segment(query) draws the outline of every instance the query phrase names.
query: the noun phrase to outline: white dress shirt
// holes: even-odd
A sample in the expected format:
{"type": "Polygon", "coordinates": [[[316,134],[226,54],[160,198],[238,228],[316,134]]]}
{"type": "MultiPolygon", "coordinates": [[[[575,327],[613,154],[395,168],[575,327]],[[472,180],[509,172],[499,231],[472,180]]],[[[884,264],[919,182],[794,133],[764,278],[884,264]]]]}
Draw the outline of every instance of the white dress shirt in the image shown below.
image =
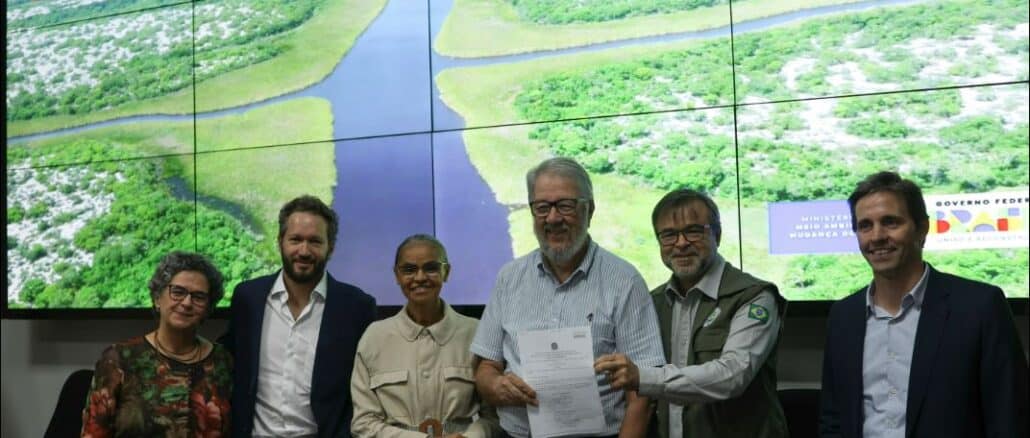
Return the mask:
{"type": "Polygon", "coordinates": [[[317,435],[317,427],[310,401],[314,361],[325,302],[327,282],[325,273],[312,292],[309,302],[295,320],[287,303],[288,296],[281,271],[267,299],[261,333],[258,379],[253,432],[254,437],[304,437],[317,435]]]}

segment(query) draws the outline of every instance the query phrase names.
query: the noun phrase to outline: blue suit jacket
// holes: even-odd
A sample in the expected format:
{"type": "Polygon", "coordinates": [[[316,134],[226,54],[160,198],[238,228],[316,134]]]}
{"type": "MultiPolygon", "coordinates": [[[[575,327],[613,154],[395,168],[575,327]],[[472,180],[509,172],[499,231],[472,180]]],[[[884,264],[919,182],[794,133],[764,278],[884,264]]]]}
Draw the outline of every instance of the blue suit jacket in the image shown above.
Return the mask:
{"type": "MultiPolygon", "coordinates": [[[[350,380],[357,344],[364,331],[377,315],[375,299],[354,286],[337,281],[327,273],[327,290],[324,310],[316,348],[311,389],[311,405],[318,428],[318,437],[350,437],[350,424],[352,416],[352,403],[350,395],[350,380]]],[[[232,431],[234,437],[248,437],[252,435],[256,397],[261,333],[267,298],[278,274],[241,282],[235,289],[231,304],[231,317],[228,331],[221,340],[234,356],[234,367],[232,401],[232,431]]]]}
{"type": "MultiPolygon", "coordinates": [[[[1026,437],[1028,429],[1028,368],[1011,311],[1002,291],[998,287],[939,272],[931,267],[916,336],[911,366],[906,413],[906,437],[1026,437]]],[[[830,312],[823,366],[821,400],[820,433],[823,437],[863,437],[863,351],[867,310],[864,289],[834,304],[830,312]]]]}

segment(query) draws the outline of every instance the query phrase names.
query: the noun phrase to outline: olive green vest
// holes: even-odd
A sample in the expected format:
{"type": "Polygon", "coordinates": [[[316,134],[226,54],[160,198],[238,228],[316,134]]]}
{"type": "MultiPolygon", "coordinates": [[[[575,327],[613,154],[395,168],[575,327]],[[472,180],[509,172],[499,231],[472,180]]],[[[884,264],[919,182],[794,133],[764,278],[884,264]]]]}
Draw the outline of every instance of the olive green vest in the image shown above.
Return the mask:
{"type": "MultiPolygon", "coordinates": [[[[778,399],[776,387],[777,383],[776,366],[778,340],[767,359],[745,391],[738,397],[723,401],[704,403],[688,403],[684,405],[682,424],[684,438],[728,437],[755,438],[788,436],[786,420],[778,399]]],[[[752,300],[763,290],[771,290],[776,298],[781,318],[787,304],[774,284],[760,280],[726,263],[719,288],[717,301],[703,294],[691,330],[691,341],[687,355],[687,365],[701,364],[719,357],[727,338],[732,318],[738,309],[752,300]],[[707,327],[701,327],[717,307],[721,310],[707,327]]],[[[651,292],[658,315],[664,351],[667,359],[671,357],[672,306],[665,294],[666,285],[664,284],[651,292]]],[[[662,438],[669,438],[669,402],[659,400],[657,409],[658,433],[662,438]]]]}

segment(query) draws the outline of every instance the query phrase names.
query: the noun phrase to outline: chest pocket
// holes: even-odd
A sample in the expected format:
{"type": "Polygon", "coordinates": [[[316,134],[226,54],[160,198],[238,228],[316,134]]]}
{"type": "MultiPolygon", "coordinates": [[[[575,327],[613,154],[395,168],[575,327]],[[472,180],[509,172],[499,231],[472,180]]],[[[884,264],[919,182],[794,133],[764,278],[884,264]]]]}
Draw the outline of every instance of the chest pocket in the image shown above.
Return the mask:
{"type": "Polygon", "coordinates": [[[386,413],[387,417],[396,419],[404,423],[410,423],[406,401],[409,397],[410,392],[407,386],[408,378],[408,370],[400,370],[378,373],[370,376],[370,389],[375,393],[386,413]]]}
{"type": "Polygon", "coordinates": [[[441,410],[444,416],[462,418],[471,418],[476,410],[476,398],[474,373],[472,367],[462,366],[446,366],[441,369],[444,381],[441,410]]]}
{"type": "Polygon", "coordinates": [[[595,312],[591,319],[591,329],[593,340],[594,357],[605,354],[615,353],[616,349],[616,343],[615,339],[616,330],[615,325],[606,314],[599,312],[595,312]]]}
{"type": "Polygon", "coordinates": [[[701,364],[718,358],[721,354],[728,335],[729,330],[724,328],[710,329],[706,329],[702,328],[694,339],[692,347],[695,359],[694,364],[701,364]]]}
{"type": "Polygon", "coordinates": [[[460,366],[447,366],[442,368],[442,372],[445,380],[449,383],[453,382],[456,383],[462,382],[469,383],[475,383],[472,367],[460,366]]]}

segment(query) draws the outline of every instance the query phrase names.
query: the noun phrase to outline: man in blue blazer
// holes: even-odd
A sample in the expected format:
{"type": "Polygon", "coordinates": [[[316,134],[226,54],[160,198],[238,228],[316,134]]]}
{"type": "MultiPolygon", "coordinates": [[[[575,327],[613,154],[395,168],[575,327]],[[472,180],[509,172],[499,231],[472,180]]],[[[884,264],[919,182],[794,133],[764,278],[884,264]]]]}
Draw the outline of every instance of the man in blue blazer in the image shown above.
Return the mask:
{"type": "Polygon", "coordinates": [[[1001,288],[936,271],[922,260],[922,249],[929,227],[925,204],[919,187],[893,172],[880,172],[861,182],[848,200],[860,249],[874,273],[871,285],[834,304],[830,312],[823,366],[820,429],[822,437],[1027,437],[1028,428],[1028,375],[1027,363],[1011,313],[1001,288]]]}
{"type": "Polygon", "coordinates": [[[232,404],[233,436],[238,437],[348,437],[352,413],[349,382],[358,341],[366,328],[375,318],[375,299],[354,286],[337,281],[326,272],[325,266],[332,252],[338,228],[336,213],[316,197],[302,196],[287,203],[280,211],[278,241],[284,268],[279,273],[246,281],[236,286],[231,304],[231,321],[223,341],[234,357],[232,404]]]}

